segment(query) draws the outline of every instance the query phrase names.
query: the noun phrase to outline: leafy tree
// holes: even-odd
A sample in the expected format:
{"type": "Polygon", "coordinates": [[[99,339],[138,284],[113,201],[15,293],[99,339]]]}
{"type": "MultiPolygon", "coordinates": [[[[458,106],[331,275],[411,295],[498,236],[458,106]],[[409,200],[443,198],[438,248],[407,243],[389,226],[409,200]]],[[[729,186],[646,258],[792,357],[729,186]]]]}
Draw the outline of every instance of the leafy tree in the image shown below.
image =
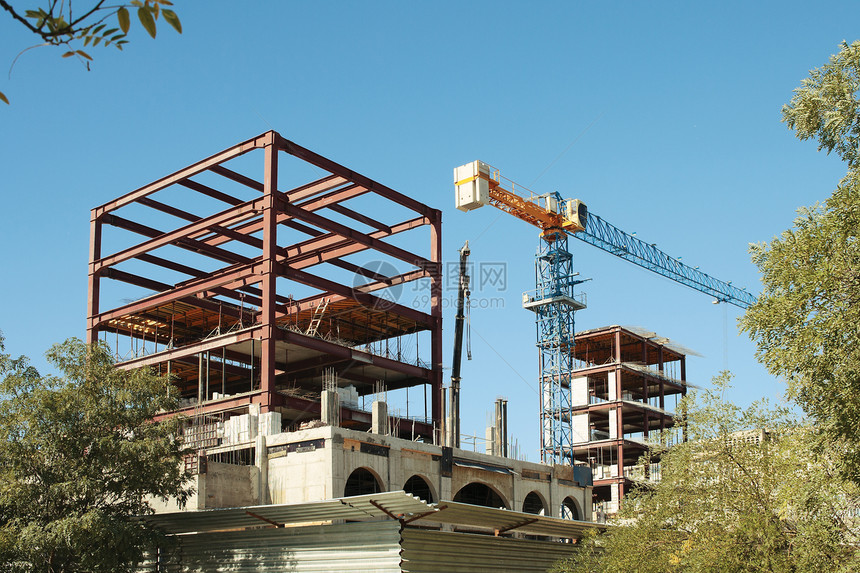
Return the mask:
{"type": "Polygon", "coordinates": [[[810,76],[802,81],[790,103],[782,107],[783,120],[789,127],[797,132],[797,137],[802,140],[813,138],[819,141],[819,150],[834,151],[853,168],[860,166],[860,103],[857,98],[860,87],[860,40],[849,44],[842,41],[839,53],[831,57],[829,63],[810,72],[810,76]]]}
{"type": "Polygon", "coordinates": [[[177,439],[180,421],[151,422],[159,410],[175,408],[176,398],[170,382],[141,370],[123,371],[116,369],[107,347],[99,345],[89,346],[74,338],[52,348],[46,356],[63,376],[41,376],[25,357],[14,359],[5,353],[0,335],[0,523],[0,570],[51,573],[79,571],[98,572],[129,571],[141,558],[144,548],[160,540],[159,534],[135,517],[152,512],[146,498],[174,496],[183,504],[190,492],[186,484],[188,477],[181,468],[183,448],[177,439]]]}
{"type": "MultiPolygon", "coordinates": [[[[16,21],[40,38],[41,43],[30,47],[55,46],[67,48],[62,57],[75,57],[88,67],[93,58],[82,48],[112,45],[120,50],[128,42],[126,38],[131,26],[131,11],[135,12],[141,25],[152,38],[156,37],[157,28],[156,23],[160,16],[178,32],[182,32],[181,22],[175,12],[165,6],[173,6],[170,0],[133,0],[127,3],[106,4],[105,0],[90,0],[82,10],[74,9],[72,0],[60,2],[50,0],[34,9],[17,10],[8,0],[0,0],[0,6],[16,21]]],[[[8,104],[8,98],[0,91],[0,100],[8,104]]]]}
{"type": "Polygon", "coordinates": [[[770,372],[787,380],[789,394],[833,439],[841,441],[844,457],[843,469],[850,478],[860,483],[860,450],[856,445],[860,436],[860,238],[860,80],[860,42],[842,43],[840,51],[823,68],[812,70],[783,111],[783,119],[800,139],[817,138],[820,150],[834,151],[848,164],[849,170],[834,192],[824,203],[801,209],[793,227],[768,243],[751,246],[752,257],[762,274],[762,294],[741,320],[741,326],[757,345],[757,355],[770,372]]]}
{"type": "Polygon", "coordinates": [[[856,545],[859,524],[851,512],[860,500],[857,486],[839,479],[837,453],[823,446],[816,431],[795,421],[785,408],[770,408],[763,401],[743,410],[720,397],[729,384],[726,376],[715,380],[715,389],[691,395],[685,399],[690,440],[669,450],[661,459],[662,479],[650,489],[641,489],[625,497],[621,525],[582,540],[580,549],[573,557],[554,566],[555,572],[699,572],[712,571],[755,572],[856,571],[860,561],[856,545]],[[761,434],[744,430],[768,429],[765,440],[753,439],[761,434]]]}

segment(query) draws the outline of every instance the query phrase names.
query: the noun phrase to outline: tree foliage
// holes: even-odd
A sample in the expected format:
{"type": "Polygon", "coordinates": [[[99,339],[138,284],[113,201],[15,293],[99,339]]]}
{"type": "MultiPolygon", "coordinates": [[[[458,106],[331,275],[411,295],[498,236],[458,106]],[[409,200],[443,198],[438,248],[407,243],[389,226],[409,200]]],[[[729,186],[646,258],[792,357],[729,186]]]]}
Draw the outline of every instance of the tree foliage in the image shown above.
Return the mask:
{"type": "MultiPolygon", "coordinates": [[[[69,0],[59,2],[52,0],[32,9],[17,9],[7,0],[0,0],[0,6],[16,21],[40,38],[41,42],[33,47],[52,46],[65,48],[62,58],[75,57],[88,67],[93,58],[84,48],[102,46],[107,47],[112,45],[120,50],[128,43],[127,35],[131,27],[131,13],[135,12],[139,23],[152,38],[156,37],[159,16],[178,32],[182,33],[182,25],[176,13],[170,7],[173,3],[168,0],[133,0],[127,3],[108,4],[103,0],[91,0],[80,10],[80,4],[69,0]]],[[[0,91],[0,100],[8,104],[8,98],[0,91]]]]}
{"type": "Polygon", "coordinates": [[[844,468],[850,477],[860,483],[860,450],[856,445],[860,436],[860,238],[860,122],[858,92],[860,85],[860,41],[849,45],[843,42],[841,51],[824,67],[812,71],[783,111],[783,119],[800,139],[816,138],[820,149],[833,150],[848,163],[849,170],[834,192],[824,203],[801,209],[792,227],[768,243],[753,245],[751,249],[753,261],[762,273],[763,291],[756,304],[747,311],[740,324],[757,345],[757,356],[770,372],[787,380],[789,394],[828,434],[844,443],[844,468]]]}
{"type": "Polygon", "coordinates": [[[728,382],[725,376],[715,381],[715,389],[691,394],[685,401],[690,441],[673,447],[661,459],[662,479],[650,489],[637,490],[625,497],[621,525],[583,540],[574,557],[556,565],[554,571],[585,573],[632,571],[645,573],[726,571],[737,572],[857,571],[860,561],[855,545],[860,524],[852,512],[860,501],[856,485],[839,480],[837,453],[823,445],[817,432],[796,422],[785,408],[771,408],[764,402],[742,409],[721,399],[728,382]],[[767,428],[769,438],[756,442],[756,433],[744,430],[767,428]]]}
{"type": "Polygon", "coordinates": [[[0,524],[0,570],[61,573],[77,571],[100,572],[128,570],[141,559],[143,549],[161,538],[136,516],[151,512],[146,498],[174,496],[183,503],[190,493],[186,484],[188,477],[181,468],[183,448],[177,439],[179,419],[155,423],[151,420],[160,410],[176,408],[176,397],[168,380],[142,371],[123,371],[116,369],[107,347],[96,345],[91,347],[74,338],[52,348],[46,356],[63,376],[41,376],[25,357],[15,359],[4,353],[0,336],[0,524]]]}
{"type": "Polygon", "coordinates": [[[857,96],[860,91],[860,40],[850,44],[842,42],[840,51],[823,67],[811,70],[809,77],[803,80],[790,103],[782,107],[783,120],[789,128],[795,130],[800,140],[817,139],[819,143],[818,150],[835,151],[852,168],[860,167],[860,103],[857,96]]]}

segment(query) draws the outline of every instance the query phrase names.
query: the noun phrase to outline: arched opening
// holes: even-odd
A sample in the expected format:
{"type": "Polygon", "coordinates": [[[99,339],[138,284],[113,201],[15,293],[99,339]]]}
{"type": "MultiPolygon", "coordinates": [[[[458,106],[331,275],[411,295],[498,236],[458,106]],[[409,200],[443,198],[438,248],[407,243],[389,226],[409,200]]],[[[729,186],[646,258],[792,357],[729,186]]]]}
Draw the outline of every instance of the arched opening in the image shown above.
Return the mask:
{"type": "Polygon", "coordinates": [[[497,508],[507,509],[507,504],[504,500],[495,490],[484,484],[472,482],[460,489],[454,497],[454,501],[474,505],[497,508]]]}
{"type": "Polygon", "coordinates": [[[384,491],[375,475],[371,471],[366,468],[358,468],[352,472],[347,480],[344,490],[344,497],[359,495],[377,493],[384,491]]]}
{"type": "Polygon", "coordinates": [[[405,492],[417,497],[427,503],[432,503],[435,501],[433,495],[430,485],[425,479],[418,475],[412,475],[406,482],[402,488],[405,492]]]}
{"type": "Polygon", "coordinates": [[[533,491],[526,496],[523,505],[523,512],[526,513],[538,515],[546,515],[546,507],[541,497],[538,493],[533,491]]]}
{"type": "Polygon", "coordinates": [[[560,517],[563,519],[574,520],[581,520],[578,510],[574,501],[571,497],[566,497],[562,503],[561,508],[561,513],[560,517]]]}

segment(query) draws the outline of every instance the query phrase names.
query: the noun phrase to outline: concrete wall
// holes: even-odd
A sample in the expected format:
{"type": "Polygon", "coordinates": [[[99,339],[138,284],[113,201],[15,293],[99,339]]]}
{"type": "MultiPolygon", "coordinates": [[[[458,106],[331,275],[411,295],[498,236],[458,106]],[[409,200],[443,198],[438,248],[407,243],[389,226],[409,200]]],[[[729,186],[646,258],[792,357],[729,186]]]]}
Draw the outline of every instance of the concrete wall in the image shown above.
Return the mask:
{"type": "MultiPolygon", "coordinates": [[[[210,462],[206,474],[201,478],[197,504],[188,507],[232,507],[271,503],[276,504],[312,501],[342,497],[348,477],[359,468],[367,468],[377,479],[382,491],[402,490],[412,476],[420,476],[430,487],[433,502],[452,500],[460,489],[470,483],[484,484],[499,493],[509,509],[522,512],[526,496],[534,491],[545,504],[545,515],[559,517],[562,501],[567,497],[573,498],[582,519],[591,519],[591,489],[574,483],[571,466],[551,466],[457,449],[447,450],[435,445],[331,426],[324,427],[271,435],[257,441],[256,467],[210,462]],[[452,465],[445,471],[444,452],[450,452],[452,465]]],[[[165,505],[161,510],[174,510],[165,505]]]]}
{"type": "Polygon", "coordinates": [[[199,476],[205,483],[198,495],[204,498],[203,503],[205,508],[234,507],[240,507],[258,504],[258,489],[257,468],[253,466],[247,466],[209,462],[206,473],[199,476]]]}

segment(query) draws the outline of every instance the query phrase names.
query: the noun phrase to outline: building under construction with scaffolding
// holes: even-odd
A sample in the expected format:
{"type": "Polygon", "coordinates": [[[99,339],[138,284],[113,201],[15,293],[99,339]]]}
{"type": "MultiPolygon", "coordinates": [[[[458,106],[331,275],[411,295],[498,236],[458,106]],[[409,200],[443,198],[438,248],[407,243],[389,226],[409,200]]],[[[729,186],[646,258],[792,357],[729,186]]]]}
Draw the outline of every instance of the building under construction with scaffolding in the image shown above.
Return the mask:
{"type": "MultiPolygon", "coordinates": [[[[471,532],[506,538],[575,539],[591,526],[592,474],[586,463],[550,465],[512,459],[507,451],[505,408],[500,408],[486,453],[461,450],[446,432],[442,363],[441,212],[268,131],[92,210],[87,341],[103,341],[115,351],[119,369],[146,367],[169,376],[181,394],[181,409],[161,416],[187,415],[184,439],[195,453],[187,458],[196,491],[184,513],[170,501],[154,502],[160,525],[177,534],[186,532],[189,518],[200,537],[185,537],[184,554],[227,546],[202,533],[223,529],[224,508],[237,508],[232,528],[278,527],[291,523],[290,534],[278,533],[272,539],[272,552],[299,552],[283,544],[313,532],[302,525],[305,520],[337,529],[338,520],[391,518],[393,532],[420,520],[420,530],[446,534],[471,532]],[[406,392],[406,412],[389,411],[389,393],[406,392]],[[405,300],[404,289],[421,293],[422,306],[405,300]],[[415,497],[403,499],[392,493],[402,490],[415,497]]],[[[493,542],[471,540],[473,549],[485,544],[485,563],[497,562],[497,570],[538,570],[549,563],[527,557],[516,563],[493,542]]],[[[237,532],[232,555],[249,554],[247,534],[237,532]]],[[[373,526],[347,528],[356,539],[373,534],[373,526]]],[[[548,543],[544,554],[558,556],[561,545],[548,543]]],[[[362,553],[355,549],[344,557],[354,561],[362,553]]],[[[399,552],[391,562],[400,570],[399,552]]],[[[366,566],[377,570],[373,555],[366,566]]]]}

